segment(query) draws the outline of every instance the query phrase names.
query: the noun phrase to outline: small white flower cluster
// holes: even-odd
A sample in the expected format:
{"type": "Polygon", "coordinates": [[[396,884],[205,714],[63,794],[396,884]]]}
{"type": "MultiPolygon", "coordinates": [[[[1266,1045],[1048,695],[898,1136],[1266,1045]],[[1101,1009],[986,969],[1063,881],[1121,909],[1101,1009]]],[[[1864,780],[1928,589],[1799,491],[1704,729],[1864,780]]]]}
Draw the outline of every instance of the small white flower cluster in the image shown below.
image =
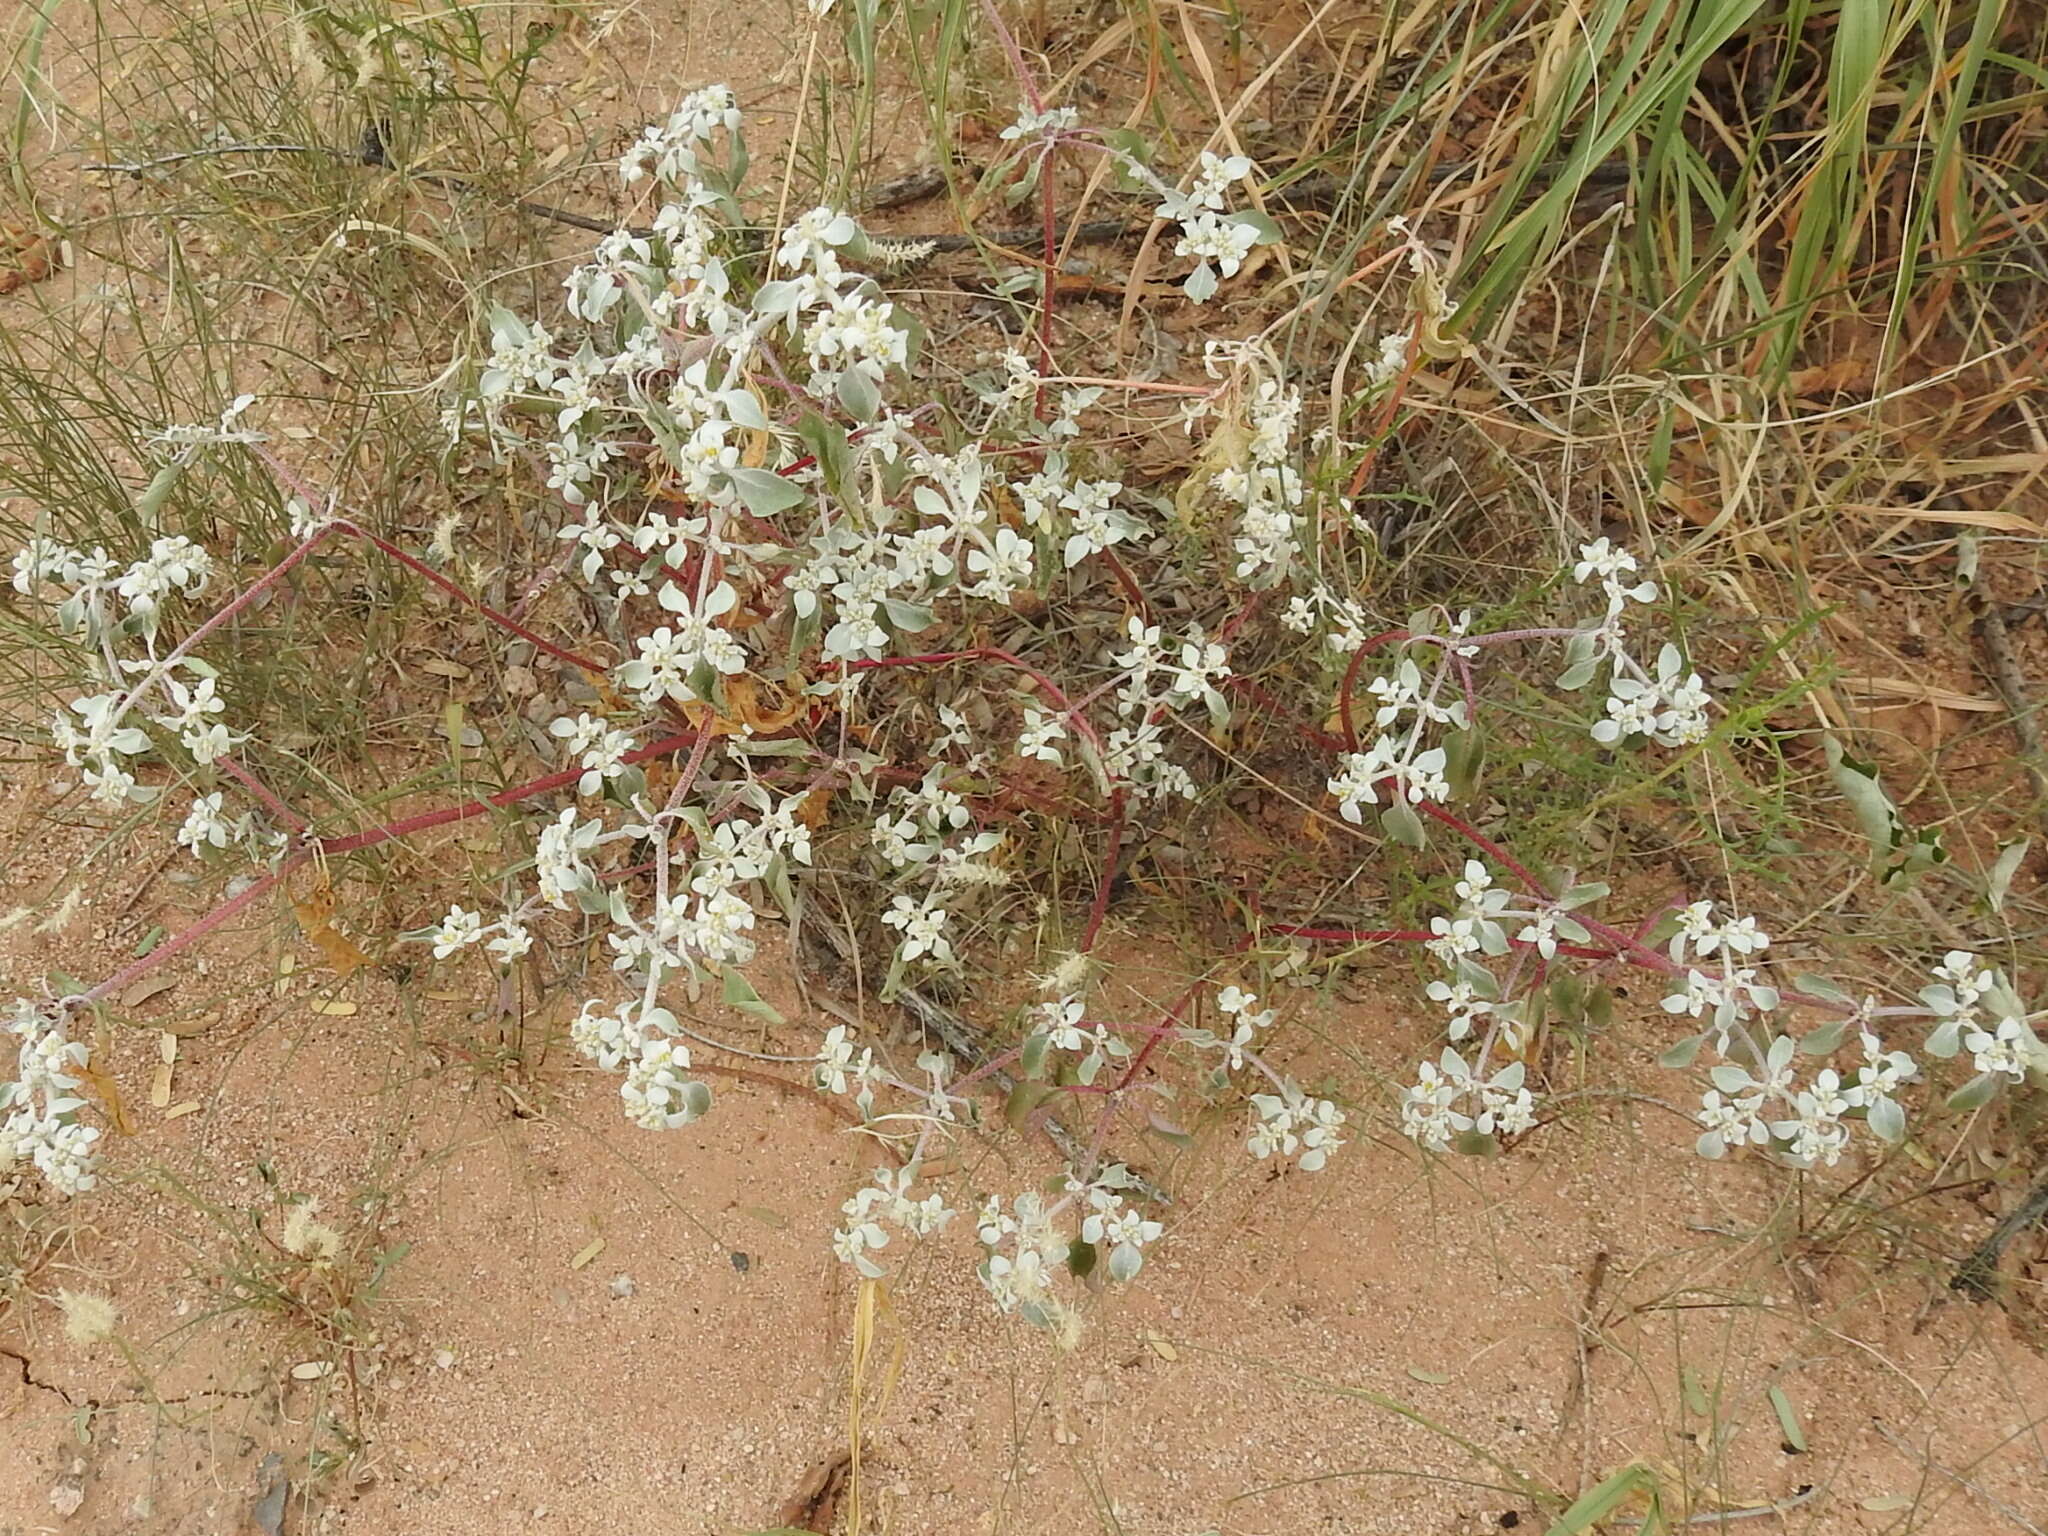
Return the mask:
{"type": "Polygon", "coordinates": [[[1804,1088],[1796,1082],[1792,1063],[1797,1047],[1789,1037],[1776,1036],[1762,1054],[1759,1077],[1734,1062],[1716,1065],[1709,1074],[1716,1087],[1704,1095],[1698,1119],[1704,1128],[1696,1147],[1701,1155],[1715,1159],[1744,1146],[1771,1149],[1779,1160],[1795,1168],[1837,1164],[1849,1141],[1848,1116],[1861,1112],[1873,1132],[1894,1143],[1905,1135],[1905,1114],[1893,1095],[1916,1076],[1915,1062],[1902,1052],[1887,1052],[1878,1037],[1866,1029],[1859,1034],[1865,1060],[1853,1082],[1845,1082],[1834,1068],[1822,1068],[1804,1088]]]}
{"type": "Polygon", "coordinates": [[[0,1177],[9,1173],[21,1159],[29,1159],[50,1189],[66,1197],[87,1192],[96,1186],[98,1128],[82,1124],[77,1113],[88,1105],[79,1092],[90,1064],[89,1046],[70,1037],[63,1017],[26,999],[16,998],[5,1029],[14,1037],[17,1055],[14,1079],[0,1082],[0,1177]]]}
{"type": "Polygon", "coordinates": [[[1234,277],[1252,248],[1272,236],[1258,218],[1225,213],[1228,188],[1249,178],[1252,162],[1241,154],[1223,158],[1205,149],[1201,154],[1193,181],[1187,192],[1169,191],[1163,195],[1155,216],[1181,225],[1176,255],[1196,258],[1199,264],[1184,282],[1184,292],[1193,302],[1202,303],[1215,294],[1220,277],[1234,277]]]}
{"type": "Polygon", "coordinates": [[[977,1234],[987,1253],[978,1272],[1001,1311],[1019,1313],[1040,1326],[1060,1328],[1070,1314],[1055,1289],[1059,1274],[1075,1257],[1075,1239],[1068,1236],[1063,1220],[1070,1210],[1080,1212],[1078,1242],[1106,1252],[1109,1278],[1128,1283],[1141,1269],[1145,1248],[1162,1236],[1164,1226],[1130,1206],[1125,1192],[1135,1183],[1124,1164],[1109,1164],[1087,1182],[1068,1173],[1059,1199],[1049,1205],[1039,1193],[1027,1191],[1016,1196],[1007,1211],[998,1197],[987,1199],[977,1222],[977,1234]]]}
{"type": "Polygon", "coordinates": [[[517,913],[511,914],[486,926],[479,912],[452,905],[446,915],[432,928],[420,935],[420,941],[431,945],[434,958],[445,959],[464,949],[481,943],[501,963],[507,964],[527,954],[532,948],[535,937],[517,913]]]}
{"type": "Polygon", "coordinates": [[[1781,999],[1777,989],[1763,982],[1759,968],[1745,962],[1769,948],[1770,939],[1749,916],[1716,921],[1713,903],[1699,900],[1680,910],[1669,946],[1670,960],[1685,967],[1677,988],[1663,997],[1661,1005],[1668,1014],[1707,1019],[1717,1052],[1728,1053],[1730,1034],[1745,1020],[1777,1008],[1781,999]],[[1710,971],[1702,971],[1699,963],[1719,959],[1710,971]]]}
{"type": "Polygon", "coordinates": [[[1688,745],[1706,738],[1711,698],[1698,674],[1687,670],[1677,646],[1667,643],[1660,649],[1654,676],[1638,662],[1628,648],[1623,618],[1630,605],[1654,602],[1660,593],[1655,581],[1636,578],[1640,569],[1634,555],[1603,537],[1582,547],[1572,575],[1581,585],[1597,582],[1606,600],[1606,614],[1596,627],[1576,638],[1567,655],[1568,668],[1559,686],[1576,689],[1592,679],[1602,658],[1610,664],[1606,717],[1592,726],[1593,739],[1610,746],[1640,735],[1666,746],[1688,745]]]}
{"type": "MultiPolygon", "coordinates": [[[[39,535],[13,556],[11,585],[23,595],[41,595],[51,584],[71,589],[55,605],[59,630],[82,641],[110,691],[78,697],[53,717],[49,734],[69,765],[80,769],[95,801],[112,805],[153,800],[160,791],[140,785],[127,761],[154,749],[148,733],[128,721],[149,695],[160,694],[167,709],[147,717],[175,737],[197,766],[207,769],[248,740],[218,718],[227,711],[214,669],[195,657],[170,653],[160,659],[157,641],[167,602],[203,594],[215,572],[210,554],[184,536],[158,537],[147,555],[122,568],[99,547],[87,554],[39,535]],[[144,655],[130,659],[117,655],[122,641],[138,642],[144,655]],[[120,686],[131,674],[141,679],[130,686],[120,686]]],[[[221,847],[231,840],[249,840],[249,828],[223,830],[216,839],[214,822],[202,816],[179,841],[196,852],[201,840],[221,847]]]]}
{"type": "Polygon", "coordinates": [[[1240,509],[1231,545],[1236,557],[1234,575],[1255,588],[1271,587],[1287,576],[1300,552],[1298,517],[1306,493],[1303,478],[1291,461],[1302,403],[1300,392],[1267,375],[1260,361],[1250,364],[1251,387],[1244,394],[1242,409],[1245,428],[1243,460],[1218,468],[1211,483],[1216,491],[1240,509]]]}
{"type": "Polygon", "coordinates": [[[1487,1078],[1468,1064],[1459,1053],[1445,1046],[1438,1061],[1419,1063],[1417,1082],[1404,1090],[1400,1107],[1403,1132],[1432,1151],[1446,1150],[1458,1138],[1471,1133],[1481,1137],[1508,1136],[1527,1131],[1535,1125],[1534,1096],[1524,1084],[1526,1066],[1519,1060],[1511,1061],[1487,1078]]]}
{"type": "Polygon", "coordinates": [[[1391,673],[1370,680],[1366,689],[1378,702],[1373,721],[1380,733],[1364,752],[1345,752],[1326,784],[1344,820],[1361,824],[1364,805],[1377,805],[1383,789],[1398,812],[1407,805],[1448,800],[1447,751],[1442,745],[1424,745],[1433,729],[1445,727],[1462,731],[1468,727],[1467,702],[1462,695],[1446,699],[1445,694],[1455,687],[1450,667],[1439,667],[1427,681],[1413,655],[1403,655],[1391,673]]]}
{"type": "Polygon", "coordinates": [[[680,1024],[670,1011],[641,1001],[629,1001],[610,1008],[595,999],[587,1001],[569,1027],[571,1046],[604,1070],[625,1072],[619,1090],[627,1120],[648,1130],[676,1129],[707,1114],[713,1100],[708,1086],[687,1076],[691,1063],[690,1052],[680,1039],[680,1024]]]}
{"type": "Polygon", "coordinates": [[[245,811],[231,819],[225,812],[223,791],[215,791],[197,795],[175,835],[176,844],[200,858],[209,849],[240,848],[252,857],[264,858],[281,848],[285,842],[283,835],[261,826],[253,812],[245,811]]]}
{"type": "Polygon", "coordinates": [[[620,161],[621,180],[629,186],[651,177],[662,184],[681,185],[695,181],[699,173],[698,149],[711,143],[721,131],[733,135],[740,129],[741,113],[730,88],[721,84],[706,87],[684,97],[663,125],[649,125],[620,161]]]}
{"type": "Polygon", "coordinates": [[[1308,1096],[1292,1082],[1282,1082],[1279,1092],[1250,1095],[1255,1122],[1247,1142],[1248,1151],[1260,1161],[1276,1155],[1296,1159],[1303,1172],[1319,1172],[1329,1155],[1346,1144],[1339,1132],[1348,1117],[1330,1100],[1308,1096]]]}
{"type": "Polygon", "coordinates": [[[238,419],[257,401],[253,394],[242,394],[235,397],[222,411],[216,423],[209,425],[170,425],[151,437],[150,442],[161,450],[172,463],[181,465],[190,461],[198,449],[205,446],[260,443],[267,440],[265,434],[241,427],[238,419]]]}
{"type": "Polygon", "coordinates": [[[1002,130],[999,136],[1003,141],[1033,141],[1050,140],[1079,127],[1081,117],[1075,108],[1061,107],[1038,110],[1025,106],[1020,111],[1016,120],[1002,130]]]}
{"type": "MultiPolygon", "coordinates": [[[[1130,1059],[1130,1048],[1106,1021],[1089,1021],[1086,1017],[1086,1004],[1080,996],[1069,994],[1033,1006],[1026,1012],[1034,1027],[1029,1041],[1033,1044],[1042,1039],[1047,1049],[1063,1052],[1080,1058],[1075,1067],[1075,1079],[1084,1086],[1093,1086],[1104,1068],[1130,1059]]],[[[1031,1045],[1027,1045],[1027,1063],[1036,1059],[1031,1045]]]]}
{"type": "Polygon", "coordinates": [[[1058,1327],[1067,1313],[1055,1290],[1058,1275],[1069,1259],[1073,1243],[1055,1223],[1066,1202],[1050,1207],[1038,1193],[1028,1190],[1015,1196],[1006,1212],[998,1196],[987,1199],[977,1222],[977,1234],[987,1253],[977,1272],[1001,1311],[1022,1313],[1029,1321],[1044,1327],[1058,1327]]]}
{"type": "Polygon", "coordinates": [[[1933,981],[1919,995],[1939,1022],[1925,1044],[1930,1054],[1947,1060],[1960,1050],[1970,1051],[1973,1065],[1984,1088],[2003,1082],[2022,1083],[2030,1069],[2048,1073],[2048,1052],[2030,1026],[2024,1006],[2002,973],[1966,950],[1950,951],[1933,970],[1933,981]]]}
{"type": "Polygon", "coordinates": [[[1126,650],[1110,653],[1109,662],[1122,674],[1112,698],[1120,723],[1101,742],[1101,767],[1106,789],[1121,786],[1142,800],[1192,799],[1198,791],[1187,769],[1167,757],[1167,726],[1175,713],[1200,702],[1214,726],[1227,725],[1231,711],[1218,686],[1230,676],[1227,647],[1209,639],[1199,628],[1191,628],[1176,647],[1162,641],[1162,627],[1133,616],[1125,621],[1126,650]]]}
{"type": "MultiPolygon", "coordinates": [[[[922,960],[944,967],[957,963],[949,928],[956,908],[974,892],[999,888],[1008,882],[1006,873],[987,859],[1004,845],[1001,832],[971,829],[972,816],[963,798],[945,784],[953,769],[937,745],[933,762],[917,785],[898,785],[870,829],[870,841],[878,856],[892,872],[907,873],[925,884],[921,895],[897,891],[880,919],[902,935],[894,960],[898,966],[922,960]]],[[[971,761],[964,771],[974,771],[978,765],[971,761]]]]}
{"type": "Polygon", "coordinates": [[[885,1079],[871,1046],[857,1046],[846,1025],[835,1025],[826,1032],[817,1055],[814,1082],[820,1091],[838,1095],[852,1093],[864,1120],[873,1116],[876,1089],[885,1079]]]}
{"type": "Polygon", "coordinates": [[[918,1200],[910,1193],[921,1171],[915,1161],[901,1169],[876,1168],[872,1182],[842,1204],[846,1224],[832,1235],[833,1254],[865,1277],[876,1280],[886,1273],[871,1255],[888,1245],[892,1226],[918,1239],[940,1231],[955,1214],[936,1191],[918,1200]]]}

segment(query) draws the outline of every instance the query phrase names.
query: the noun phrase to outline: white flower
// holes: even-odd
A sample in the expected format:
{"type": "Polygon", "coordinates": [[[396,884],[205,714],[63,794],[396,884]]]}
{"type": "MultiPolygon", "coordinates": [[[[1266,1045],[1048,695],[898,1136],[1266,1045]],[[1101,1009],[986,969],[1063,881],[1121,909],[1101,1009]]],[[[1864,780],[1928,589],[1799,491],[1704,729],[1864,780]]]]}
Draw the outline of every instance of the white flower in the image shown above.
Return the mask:
{"type": "Polygon", "coordinates": [[[1698,1119],[1705,1129],[1695,1146],[1699,1154],[1709,1158],[1719,1158],[1728,1151],[1747,1145],[1761,1146],[1769,1143],[1770,1133],[1758,1113],[1764,1101],[1761,1094],[1744,1095],[1724,1100],[1719,1091],[1710,1091],[1704,1095],[1698,1119]]]}
{"type": "Polygon", "coordinates": [[[197,855],[205,845],[223,849],[234,837],[236,829],[221,815],[223,796],[219,791],[196,797],[176,835],[176,843],[197,855]]]}
{"type": "Polygon", "coordinates": [[[581,856],[598,846],[601,824],[594,820],[577,824],[575,808],[562,809],[556,820],[543,828],[537,840],[535,863],[538,889],[542,899],[558,909],[568,910],[570,896],[585,885],[593,876],[581,856]]]}
{"type": "Polygon", "coordinates": [[[631,1063],[619,1090],[630,1121],[643,1129],[673,1129],[693,1122],[709,1109],[711,1095],[703,1083],[685,1077],[692,1061],[688,1049],[680,1042],[660,1035],[643,1039],[638,1055],[631,1063]]]}
{"type": "Polygon", "coordinates": [[[945,931],[949,915],[944,908],[935,908],[900,893],[892,899],[891,910],[883,914],[882,922],[902,930],[903,936],[898,957],[907,964],[927,955],[937,963],[947,965],[954,963],[955,955],[945,931]]]}
{"type": "Polygon", "coordinates": [[[483,925],[480,913],[464,909],[452,904],[447,914],[426,936],[433,947],[433,954],[436,959],[444,959],[461,949],[480,941],[483,935],[483,925]]]}
{"type": "Polygon", "coordinates": [[[1040,1027],[1046,1031],[1051,1046],[1056,1049],[1078,1053],[1090,1044],[1090,1034],[1082,1027],[1086,1007],[1081,999],[1071,995],[1036,1005],[1033,1011],[1040,1027]]]}
{"type": "Polygon", "coordinates": [[[617,777],[625,771],[624,759],[632,749],[633,741],[630,733],[612,727],[604,720],[582,713],[572,719],[566,716],[555,719],[549,726],[550,734],[564,741],[566,753],[578,756],[585,771],[578,780],[578,793],[586,796],[600,792],[606,781],[617,777]]]}
{"type": "Polygon", "coordinates": [[[1018,119],[1002,130],[999,136],[1004,141],[1049,138],[1079,127],[1080,119],[1078,111],[1070,107],[1049,108],[1042,111],[1033,111],[1028,105],[1020,109],[1018,119]]]}
{"type": "Polygon", "coordinates": [[[508,964],[530,952],[533,944],[533,936],[529,930],[509,916],[499,926],[500,932],[488,941],[484,947],[502,963],[508,964]]]}
{"type": "Polygon", "coordinates": [[[1062,753],[1055,743],[1066,738],[1066,730],[1061,717],[1027,705],[1023,709],[1024,726],[1018,737],[1017,750],[1020,756],[1055,764],[1063,763],[1062,753]]]}
{"type": "Polygon", "coordinates": [[[1250,1097],[1257,1119],[1246,1146],[1258,1160],[1277,1154],[1286,1158],[1299,1154],[1298,1163],[1305,1173],[1321,1170],[1329,1154],[1345,1144],[1337,1133],[1347,1117],[1329,1100],[1307,1098],[1293,1083],[1285,1083],[1280,1094],[1255,1094],[1250,1097]]]}
{"type": "Polygon", "coordinates": [[[973,595],[997,602],[1007,602],[1018,589],[1028,586],[1033,579],[1035,554],[1034,545],[1007,527],[997,529],[990,547],[971,549],[967,555],[967,570],[979,578],[968,590],[973,595]]]}
{"type": "Polygon", "coordinates": [[[2030,1032],[2021,1018],[2009,1016],[1999,1020],[1991,1031],[1976,1026],[1964,1030],[1962,1046],[1972,1052],[1975,1069],[1980,1073],[2008,1078],[2014,1082],[2022,1082],[2026,1077],[2029,1047],[2037,1048],[2030,1032]]]}
{"type": "Polygon", "coordinates": [[[1452,1041],[1462,1040],[1471,1033],[1475,1023],[1493,1011],[1494,1004],[1480,996],[1472,985],[1461,980],[1453,983],[1433,979],[1425,989],[1427,997],[1443,1005],[1448,1015],[1447,1032],[1452,1041]]]}

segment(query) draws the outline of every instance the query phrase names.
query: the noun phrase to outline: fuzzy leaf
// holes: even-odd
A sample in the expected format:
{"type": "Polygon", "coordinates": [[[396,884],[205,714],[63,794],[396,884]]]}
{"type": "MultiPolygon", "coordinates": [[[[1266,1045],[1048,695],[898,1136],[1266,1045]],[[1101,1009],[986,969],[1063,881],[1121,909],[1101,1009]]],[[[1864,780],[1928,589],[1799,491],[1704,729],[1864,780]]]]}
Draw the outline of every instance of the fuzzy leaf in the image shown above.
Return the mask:
{"type": "Polygon", "coordinates": [[[787,478],[762,469],[741,467],[729,471],[733,486],[748,509],[758,517],[768,518],[805,500],[805,490],[787,478]]]}

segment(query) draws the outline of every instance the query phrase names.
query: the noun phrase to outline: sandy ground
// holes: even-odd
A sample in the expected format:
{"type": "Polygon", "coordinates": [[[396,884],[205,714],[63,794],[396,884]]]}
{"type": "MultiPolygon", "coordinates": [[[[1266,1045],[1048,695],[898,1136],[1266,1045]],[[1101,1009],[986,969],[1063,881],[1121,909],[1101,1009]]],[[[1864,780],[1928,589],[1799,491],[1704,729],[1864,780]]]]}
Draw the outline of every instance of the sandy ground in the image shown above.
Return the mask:
{"type": "MultiPolygon", "coordinates": [[[[609,1077],[568,1067],[559,1049],[531,1070],[504,1067],[483,973],[440,966],[409,1008],[386,978],[362,972],[338,988],[274,913],[142,1003],[109,1047],[134,1133],[115,1142],[109,1188],[60,1210],[9,1222],[21,1275],[0,1331],[0,1531],[731,1532],[771,1526],[843,1458],[855,1288],[824,1247],[838,1205],[876,1159],[815,1097],[720,1081],[721,1103],[698,1127],[657,1136],[624,1125],[609,1077]],[[346,1244],[324,1278],[278,1248],[282,1195],[313,1195],[346,1244]],[[120,1311],[116,1336],[84,1348],[65,1337],[59,1289],[106,1295],[120,1311]],[[166,1026],[181,1033],[170,1081],[153,1094],[166,1026]],[[393,1262],[372,1298],[361,1288],[380,1250],[393,1262]]],[[[1427,1162],[1396,1135],[1368,1085],[1364,1135],[1320,1176],[1275,1175],[1243,1154],[1234,1118],[1179,1161],[1149,1165],[1176,1195],[1166,1239],[1136,1285],[1090,1297],[1073,1347],[995,1314],[977,1283],[965,1224],[901,1266],[868,1375],[864,1489],[873,1530],[1449,1534],[1539,1525],[1518,1476],[1572,1492],[1642,1461],[1709,1510],[1809,1495],[1783,1519],[1804,1531],[2026,1532],[2048,1506],[2048,1457],[2035,1420],[2048,1399],[2048,1366],[1999,1310],[1949,1299],[1941,1259],[1962,1240],[1887,1221],[1817,1244],[1841,1178],[1796,1184],[1762,1169],[1699,1162],[1679,1119],[1654,1105],[1608,1102],[1542,1129],[1500,1162],[1427,1162]],[[1773,1387],[1804,1440],[1793,1448],[1773,1387]]],[[[151,925],[175,926],[198,899],[165,877],[138,891],[98,876],[89,835],[58,830],[46,788],[10,786],[9,884],[43,912],[85,891],[63,930],[9,929],[0,985],[24,990],[43,969],[109,966],[151,925]]],[[[1422,1029],[1393,1006],[1326,1003],[1303,992],[1293,1002],[1295,1071],[1345,1055],[1393,1070],[1422,1029]]],[[[1054,1165],[1008,1136],[965,1144],[945,1187],[956,1205],[1026,1186],[1054,1165]]],[[[1109,983],[1154,997],[1171,979],[1139,959],[1109,983]]]]}

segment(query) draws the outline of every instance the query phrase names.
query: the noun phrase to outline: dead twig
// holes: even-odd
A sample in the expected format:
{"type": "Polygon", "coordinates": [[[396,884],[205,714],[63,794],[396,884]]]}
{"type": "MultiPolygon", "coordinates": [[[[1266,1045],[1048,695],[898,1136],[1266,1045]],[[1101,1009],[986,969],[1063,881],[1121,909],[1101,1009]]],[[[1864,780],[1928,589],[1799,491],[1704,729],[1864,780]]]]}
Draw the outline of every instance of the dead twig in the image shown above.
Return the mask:
{"type": "Polygon", "coordinates": [[[1950,1289],[1976,1300],[1990,1299],[1995,1294],[1994,1277],[2005,1248],[2024,1230],[2048,1217],[2048,1175],[2044,1175],[2033,1187],[2025,1198],[1958,1266],[1950,1282],[1950,1289]]]}

